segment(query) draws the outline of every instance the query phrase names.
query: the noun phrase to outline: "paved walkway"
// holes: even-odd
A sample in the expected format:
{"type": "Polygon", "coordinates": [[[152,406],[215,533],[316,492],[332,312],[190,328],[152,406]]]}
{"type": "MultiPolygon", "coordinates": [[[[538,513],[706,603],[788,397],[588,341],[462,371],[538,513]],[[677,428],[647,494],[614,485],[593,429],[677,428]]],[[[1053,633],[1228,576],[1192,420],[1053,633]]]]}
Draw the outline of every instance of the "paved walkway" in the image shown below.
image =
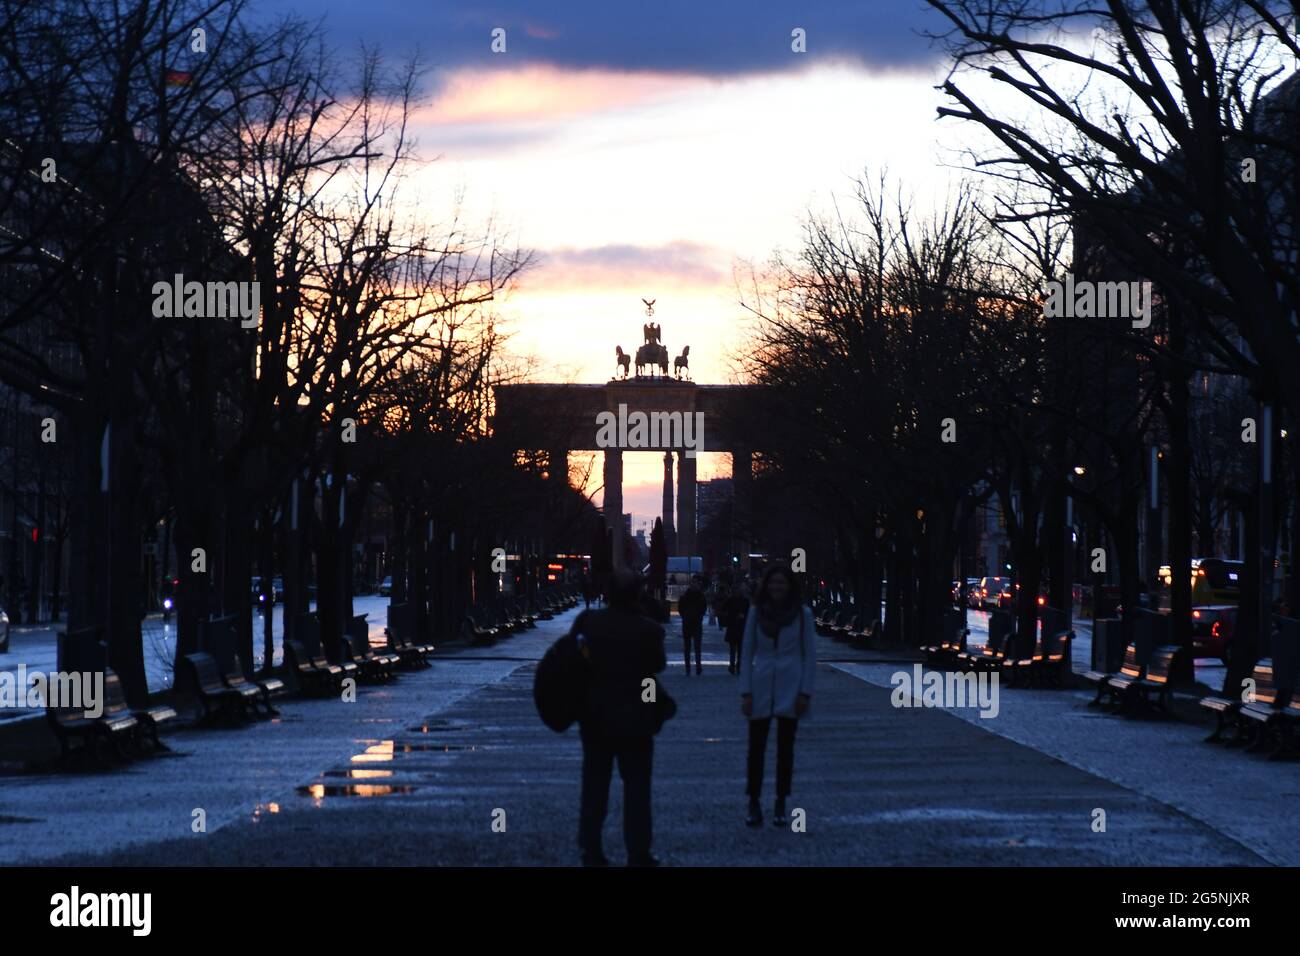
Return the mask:
{"type": "MultiPolygon", "coordinates": [[[[1199,745],[1202,727],[1093,718],[1078,693],[1003,690],[999,718],[890,706],[889,674],[911,667],[821,641],[815,718],[800,725],[793,805],[806,811],[807,832],[743,827],[744,723],[717,630],[709,629],[705,674],[684,676],[674,633],[666,682],[680,704],[679,715],[656,740],[655,853],[674,865],[855,864],[1169,865],[1286,863],[1290,827],[1242,796],[1241,775],[1273,796],[1300,786],[1300,768],[1199,745]],[[1092,832],[1094,810],[1106,810],[1106,832],[1092,832]],[[1144,766],[1160,785],[1139,786],[1144,766]],[[1087,739],[1096,743],[1083,759],[1074,751],[1087,739]]],[[[288,701],[283,720],[234,731],[185,732],[172,738],[183,755],[103,775],[12,778],[0,786],[0,859],[106,863],[199,865],[572,864],[580,751],[575,731],[555,735],[537,720],[531,700],[532,662],[567,624],[568,615],[490,648],[461,651],[347,706],[337,701],[288,701]],[[194,807],[207,809],[208,833],[190,832],[194,807]]],[[[614,780],[606,852],[621,861],[619,784],[614,780]]]]}

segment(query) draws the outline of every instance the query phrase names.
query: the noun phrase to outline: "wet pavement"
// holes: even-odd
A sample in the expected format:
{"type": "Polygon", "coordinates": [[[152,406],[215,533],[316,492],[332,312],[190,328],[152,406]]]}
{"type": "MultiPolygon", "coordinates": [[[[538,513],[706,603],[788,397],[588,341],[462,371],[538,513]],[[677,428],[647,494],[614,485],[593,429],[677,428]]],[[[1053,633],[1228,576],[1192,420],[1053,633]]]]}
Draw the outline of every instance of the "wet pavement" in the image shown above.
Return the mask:
{"type": "MultiPolygon", "coordinates": [[[[1193,723],[1130,721],[1091,712],[1081,692],[1002,690],[998,719],[981,720],[972,712],[890,706],[890,676],[910,667],[904,656],[865,653],[819,638],[819,667],[814,719],[800,724],[793,800],[804,831],[743,826],[744,721],[718,630],[709,628],[704,675],[684,675],[676,634],[670,637],[667,685],[681,707],[655,743],[655,853],[671,865],[976,864],[1175,865],[1283,863],[1275,821],[1239,791],[1243,768],[1248,788],[1300,789],[1300,768],[1200,744],[1205,729],[1193,723]],[[1105,813],[1105,832],[1095,829],[1099,809],[1105,813]]],[[[580,750],[575,730],[556,735],[539,723],[531,698],[532,663],[571,620],[571,613],[487,648],[467,648],[436,659],[434,667],[361,694],[356,705],[334,700],[285,702],[283,719],[238,730],[188,731],[167,738],[181,754],[102,774],[10,777],[0,785],[0,859],[78,863],[192,865],[551,865],[576,863],[575,839],[580,750]],[[193,832],[194,809],[206,810],[206,832],[193,832]]],[[[614,776],[605,850],[621,862],[619,782],[614,776]]]]}

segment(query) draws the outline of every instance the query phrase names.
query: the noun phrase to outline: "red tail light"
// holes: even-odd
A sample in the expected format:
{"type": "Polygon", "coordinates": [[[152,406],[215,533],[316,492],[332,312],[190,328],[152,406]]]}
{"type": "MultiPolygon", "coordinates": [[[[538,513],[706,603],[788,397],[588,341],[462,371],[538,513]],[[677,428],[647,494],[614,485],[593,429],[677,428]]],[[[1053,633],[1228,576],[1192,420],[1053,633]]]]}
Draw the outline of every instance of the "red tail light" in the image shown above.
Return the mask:
{"type": "Polygon", "coordinates": [[[1045,606],[1046,600],[1044,596],[1039,596],[1036,603],[1040,606],[1045,606]]]}
{"type": "Polygon", "coordinates": [[[1216,621],[1212,626],[1211,631],[1211,636],[1216,639],[1223,638],[1222,629],[1220,621],[1216,621]]]}

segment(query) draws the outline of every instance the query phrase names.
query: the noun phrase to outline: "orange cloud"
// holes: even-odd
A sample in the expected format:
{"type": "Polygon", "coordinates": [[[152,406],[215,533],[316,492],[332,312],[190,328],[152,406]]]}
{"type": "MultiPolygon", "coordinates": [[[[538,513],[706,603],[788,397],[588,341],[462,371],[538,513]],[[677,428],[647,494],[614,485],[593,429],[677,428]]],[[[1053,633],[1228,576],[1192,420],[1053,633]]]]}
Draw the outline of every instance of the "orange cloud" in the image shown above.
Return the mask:
{"type": "Polygon", "coordinates": [[[540,250],[537,267],[529,273],[524,282],[525,289],[536,291],[583,289],[715,288],[730,281],[730,257],[725,251],[705,244],[684,240],[653,246],[618,243],[588,248],[571,248],[540,250]]]}
{"type": "Polygon", "coordinates": [[[533,65],[509,69],[466,68],[449,73],[434,102],[417,112],[416,119],[420,124],[441,125],[472,124],[544,119],[564,119],[667,99],[710,82],[702,78],[646,72],[624,72],[596,69],[574,71],[543,65],[533,65]]]}

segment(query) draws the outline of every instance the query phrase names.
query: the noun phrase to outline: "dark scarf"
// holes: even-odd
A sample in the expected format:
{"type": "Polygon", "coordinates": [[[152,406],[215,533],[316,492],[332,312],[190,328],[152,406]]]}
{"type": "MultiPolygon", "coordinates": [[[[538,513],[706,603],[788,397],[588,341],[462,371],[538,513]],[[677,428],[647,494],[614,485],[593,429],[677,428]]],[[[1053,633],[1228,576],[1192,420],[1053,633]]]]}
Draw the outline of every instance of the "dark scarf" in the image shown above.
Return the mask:
{"type": "Polygon", "coordinates": [[[758,605],[757,618],[760,629],[769,638],[775,641],[778,637],[781,629],[795,620],[801,609],[798,601],[791,601],[785,606],[773,604],[767,600],[758,605]]]}

